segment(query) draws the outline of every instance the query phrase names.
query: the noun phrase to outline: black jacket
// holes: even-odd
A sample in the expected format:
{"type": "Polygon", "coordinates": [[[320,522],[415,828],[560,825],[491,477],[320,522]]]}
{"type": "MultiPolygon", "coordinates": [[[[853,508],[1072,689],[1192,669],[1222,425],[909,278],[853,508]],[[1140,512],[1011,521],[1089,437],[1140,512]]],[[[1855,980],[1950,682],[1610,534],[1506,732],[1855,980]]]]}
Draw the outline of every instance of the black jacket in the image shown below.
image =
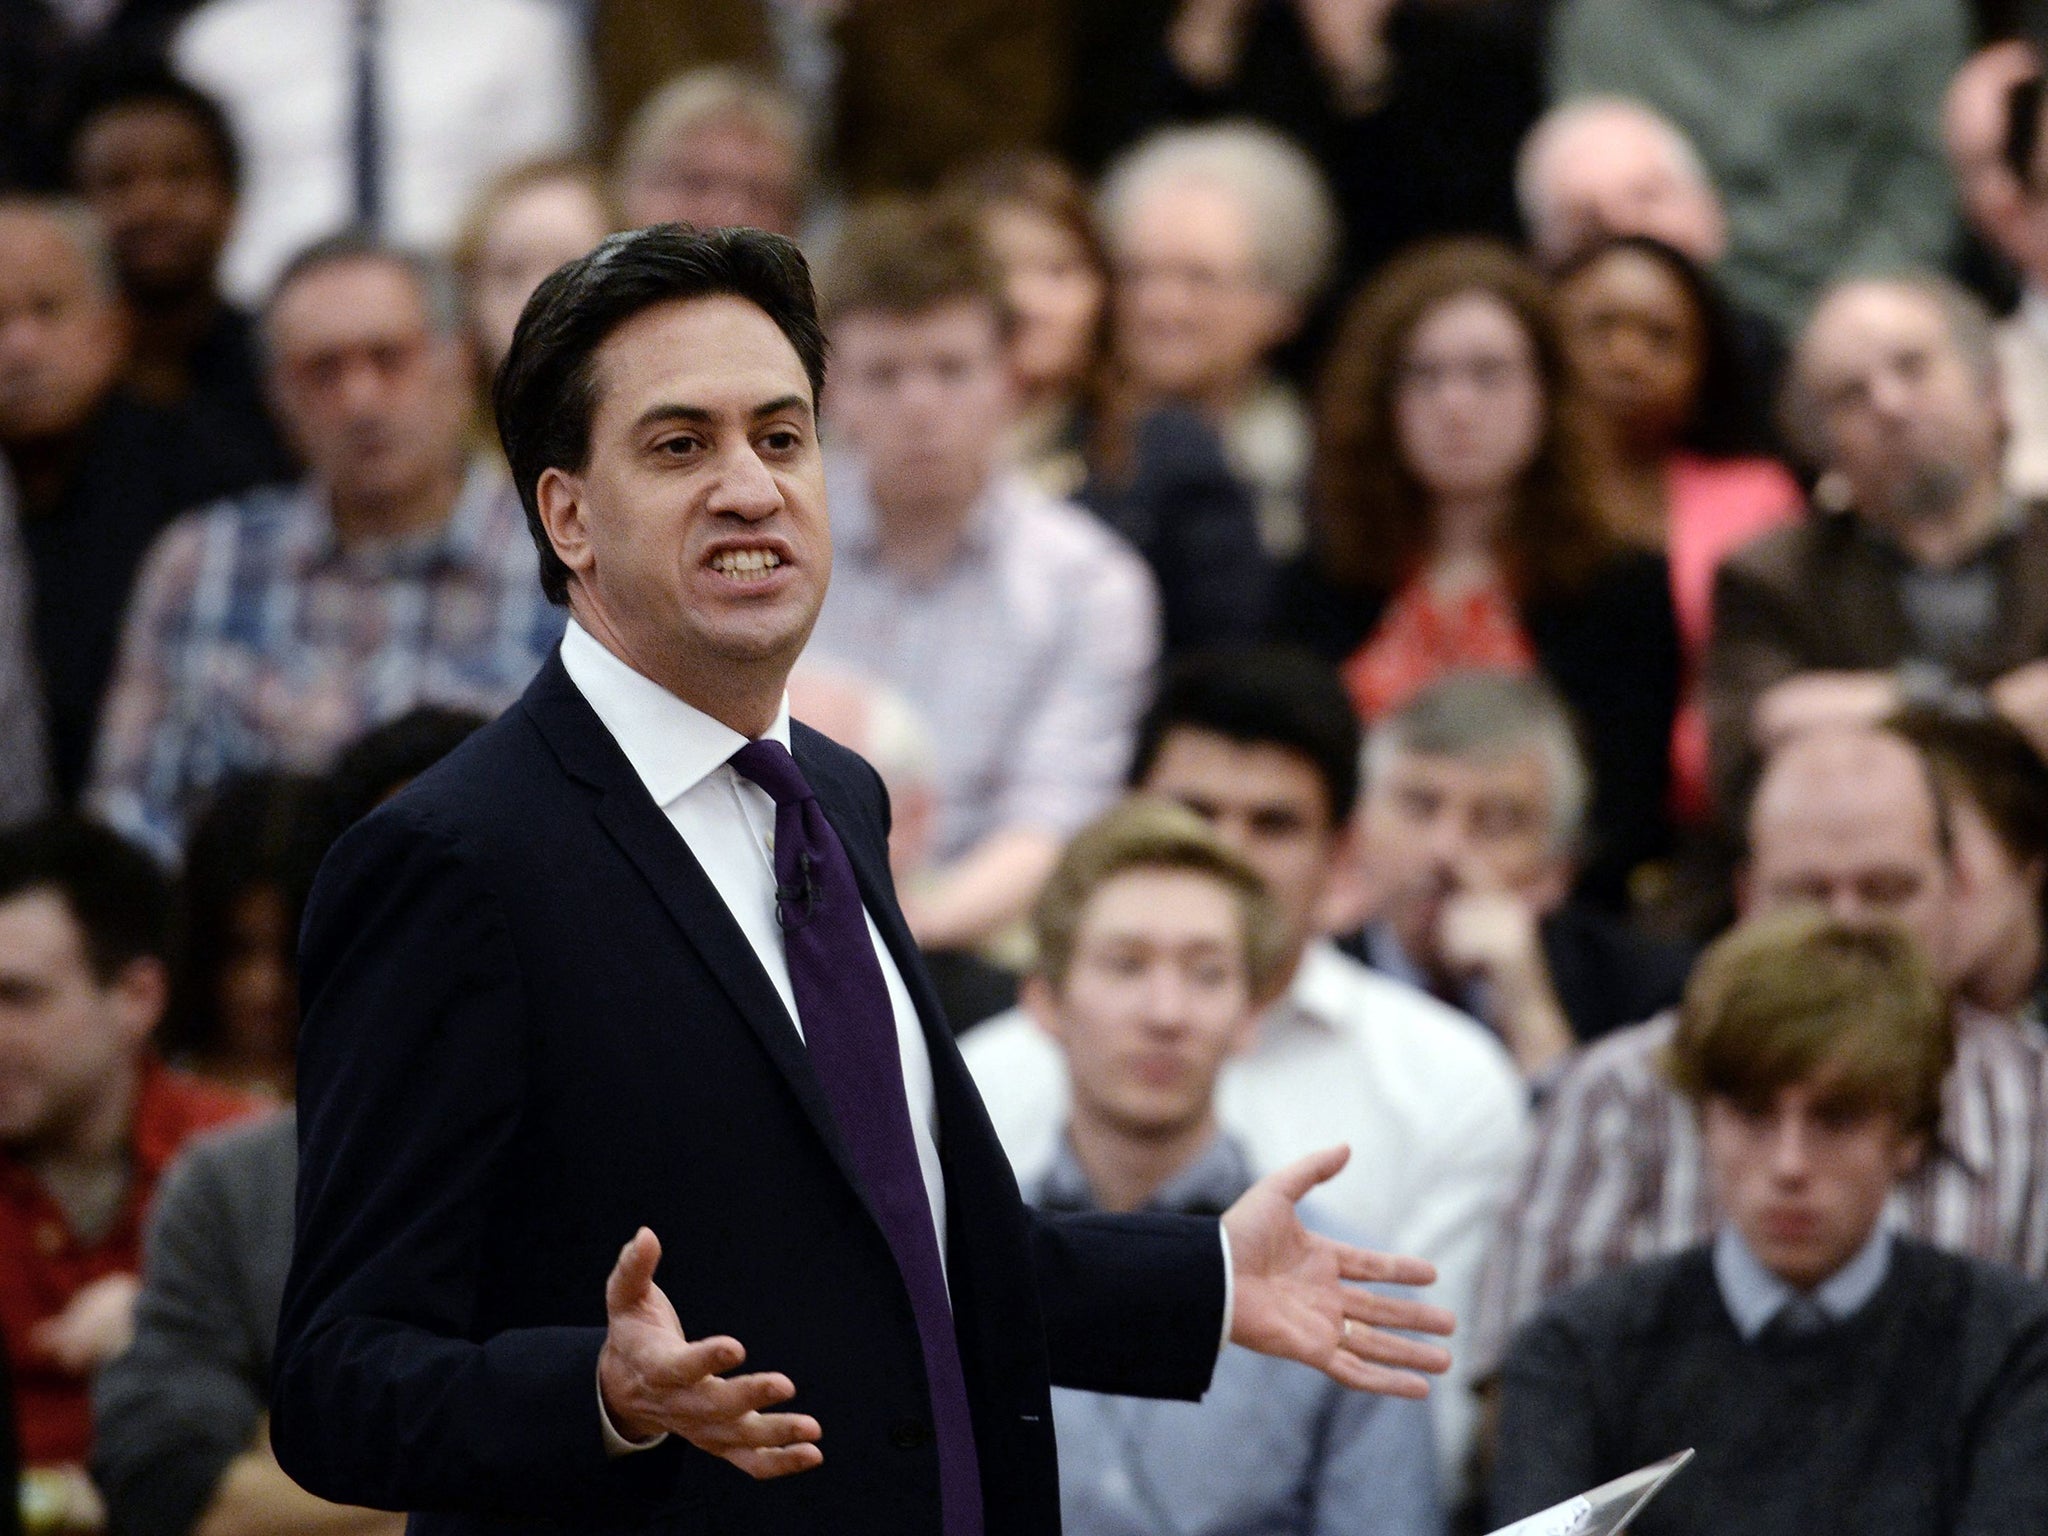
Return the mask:
{"type": "MultiPolygon", "coordinates": [[[[414,1532],[607,1531],[937,1534],[939,1499],[928,1395],[910,1302],[787,1013],[714,888],[555,657],[516,706],[343,838],[321,872],[304,921],[297,1249],[280,1322],[272,1430],[280,1463],[308,1489],[339,1502],[422,1511],[414,1532]],[[727,1332],[748,1349],[747,1369],[784,1371],[823,1428],[823,1467],[763,1484],[678,1441],[615,1462],[602,1451],[595,1370],[604,1331],[603,1285],[623,1243],[644,1223],[664,1242],[659,1282],[691,1337],[727,1332]]],[[[851,857],[867,904],[918,1004],[932,1061],[948,1207],[948,1276],[974,1418],[990,1536],[1043,1536],[1059,1528],[1049,1381],[1108,1391],[1194,1398],[1207,1386],[1222,1322],[1223,1280],[1217,1224],[1188,1218],[1039,1218],[1028,1213],[933,996],[887,881],[885,793],[865,762],[799,725],[793,751],[851,857]]]]}

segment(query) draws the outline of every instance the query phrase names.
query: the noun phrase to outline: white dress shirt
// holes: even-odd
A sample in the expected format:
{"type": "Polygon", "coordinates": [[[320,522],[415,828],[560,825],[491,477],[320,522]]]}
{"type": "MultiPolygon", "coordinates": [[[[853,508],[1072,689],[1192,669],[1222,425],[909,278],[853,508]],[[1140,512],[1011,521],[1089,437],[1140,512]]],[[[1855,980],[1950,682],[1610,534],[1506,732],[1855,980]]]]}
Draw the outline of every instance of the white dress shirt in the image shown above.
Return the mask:
{"type": "MultiPolygon", "coordinates": [[[[628,666],[571,619],[560,648],[565,671],[626,755],[636,774],[716,888],[785,1006],[793,1029],[803,1035],[776,912],[773,848],[776,808],[768,793],[726,764],[749,739],[688,704],[628,666]]],[[[913,1137],[932,1212],[942,1266],[946,1255],[946,1195],[938,1155],[938,1128],[930,1057],[919,1018],[897,965],[868,914],[867,927],[892,1004],[913,1137]]],[[[790,731],[786,700],[766,737],[788,747],[790,731]]]]}
{"type": "MultiPolygon", "coordinates": [[[[1347,1226],[1436,1265],[1439,1279],[1424,1295],[1465,1320],[1471,1308],[1484,1251],[1522,1155],[1528,1132],[1527,1092],[1508,1055],[1485,1027],[1415,989],[1373,972],[1325,942],[1310,946],[1284,997],[1264,1014],[1250,1051],[1225,1063],[1215,1096],[1220,1123],[1243,1145],[1257,1176],[1341,1141],[1352,1148],[1347,1168],[1308,1198],[1347,1226]]],[[[960,1047],[1022,1186],[1035,1187],[1053,1164],[1068,1117],[1070,1097],[1065,1060],[1058,1046],[1018,1009],[967,1031],[960,1047]]],[[[1431,1392],[1445,1479],[1461,1477],[1472,1426],[1465,1351],[1452,1339],[1453,1369],[1431,1392]]]]}
{"type": "MultiPolygon", "coordinates": [[[[582,135],[586,89],[583,45],[569,8],[555,0],[381,0],[377,56],[384,232],[402,245],[445,251],[475,198],[496,173],[528,159],[572,152],[582,135]]],[[[207,0],[182,25],[170,50],[177,72],[221,100],[243,151],[244,177],[236,224],[222,264],[227,292],[246,305],[261,301],[284,262],[301,247],[346,225],[354,215],[354,0],[207,0]]]]}

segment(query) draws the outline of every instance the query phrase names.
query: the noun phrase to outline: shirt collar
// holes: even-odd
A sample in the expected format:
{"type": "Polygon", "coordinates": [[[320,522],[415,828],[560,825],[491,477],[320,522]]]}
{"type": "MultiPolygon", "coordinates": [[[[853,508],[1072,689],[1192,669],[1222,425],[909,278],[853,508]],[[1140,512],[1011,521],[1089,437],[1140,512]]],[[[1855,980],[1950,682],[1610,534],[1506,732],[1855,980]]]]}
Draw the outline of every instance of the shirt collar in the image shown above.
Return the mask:
{"type": "MultiPolygon", "coordinates": [[[[1788,1303],[1804,1296],[1761,1262],[1731,1225],[1720,1228],[1711,1253],[1716,1280],[1727,1310],[1745,1339],[1754,1340],[1788,1303]]],[[[1894,1239],[1881,1220],[1856,1255],[1807,1296],[1834,1323],[1844,1322],[1861,1310],[1878,1290],[1888,1273],[1894,1239]]]]}
{"type": "MultiPolygon", "coordinates": [[[[1240,1145],[1229,1135],[1218,1132],[1195,1159],[1161,1186],[1140,1209],[1156,1213],[1219,1215],[1253,1184],[1249,1163],[1240,1145]]],[[[1048,1209],[1064,1212],[1094,1212],[1101,1208],[1068,1139],[1063,1135],[1054,1161],[1034,1194],[1034,1202],[1048,1209]]]]}
{"type": "MultiPolygon", "coordinates": [[[[691,705],[631,667],[594,638],[573,617],[568,621],[561,645],[562,666],[612,736],[658,807],[667,807],[725,764],[749,739],[691,705]]],[[[786,694],[765,737],[789,748],[790,728],[786,694]]]]}

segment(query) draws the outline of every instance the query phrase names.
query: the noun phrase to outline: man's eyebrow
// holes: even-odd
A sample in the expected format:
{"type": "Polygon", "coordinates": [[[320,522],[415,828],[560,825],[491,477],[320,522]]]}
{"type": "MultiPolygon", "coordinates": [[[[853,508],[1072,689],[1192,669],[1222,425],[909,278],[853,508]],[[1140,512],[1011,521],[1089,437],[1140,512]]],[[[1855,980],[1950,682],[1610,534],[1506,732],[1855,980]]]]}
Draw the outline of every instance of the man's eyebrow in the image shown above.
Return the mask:
{"type": "MultiPolygon", "coordinates": [[[[634,423],[635,431],[664,423],[677,422],[694,425],[709,425],[716,420],[717,413],[707,408],[680,403],[665,402],[654,405],[643,411],[634,423]]],[[[808,418],[812,411],[810,400],[801,395],[791,394],[774,399],[753,408],[749,414],[751,419],[756,421],[795,411],[808,418]]]]}

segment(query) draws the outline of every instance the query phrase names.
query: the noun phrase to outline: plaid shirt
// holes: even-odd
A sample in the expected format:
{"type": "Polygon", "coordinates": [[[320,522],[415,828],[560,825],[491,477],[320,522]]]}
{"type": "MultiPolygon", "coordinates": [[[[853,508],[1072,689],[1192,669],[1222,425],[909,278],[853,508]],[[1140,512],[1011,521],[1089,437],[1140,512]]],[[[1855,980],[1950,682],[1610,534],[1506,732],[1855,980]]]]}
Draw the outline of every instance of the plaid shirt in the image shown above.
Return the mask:
{"type": "MultiPolygon", "coordinates": [[[[1542,1111],[1536,1139],[1481,1276],[1468,1345],[1478,1380],[1497,1370],[1514,1330],[1552,1294],[1639,1260],[1675,1253],[1709,1239],[1720,1224],[1709,1190],[1701,1137],[1693,1107],[1665,1079],[1660,1060],[1676,1029],[1673,1013],[1610,1035],[1587,1049],[1560,1079],[1542,1111]]],[[[1933,1244],[2016,1267],[2034,1278],[2048,1277],[2048,1036],[2036,1025],[1965,1009],[1957,1015],[1956,1060],[1944,1087],[1942,1120],[1921,1167],[1893,1191],[1890,1225],[1933,1244]]]]}
{"type": "Polygon", "coordinates": [[[127,619],[119,665],[103,719],[88,800],[111,824],[175,860],[187,818],[208,789],[234,773],[270,769],[323,772],[342,749],[366,731],[425,703],[495,714],[515,699],[561,636],[566,615],[543,597],[521,506],[503,470],[482,460],[471,467],[448,521],[428,535],[347,548],[338,543],[324,501],[310,486],[271,488],[185,516],[163,534],[149,556],[127,619]]]}

